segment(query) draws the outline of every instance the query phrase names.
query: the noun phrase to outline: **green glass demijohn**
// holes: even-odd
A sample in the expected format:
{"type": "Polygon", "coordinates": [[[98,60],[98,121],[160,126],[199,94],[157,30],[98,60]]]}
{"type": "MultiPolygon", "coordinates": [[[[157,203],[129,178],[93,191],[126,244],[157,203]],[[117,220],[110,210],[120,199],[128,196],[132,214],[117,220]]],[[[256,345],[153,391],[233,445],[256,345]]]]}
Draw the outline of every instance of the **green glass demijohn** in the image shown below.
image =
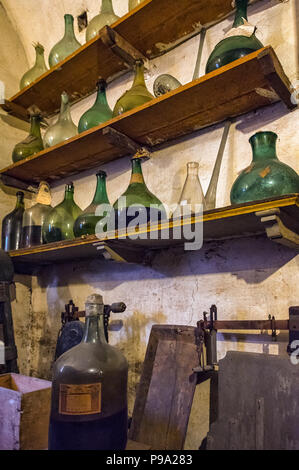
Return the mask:
{"type": "Polygon", "coordinates": [[[74,226],[74,233],[75,237],[80,237],[86,235],[94,235],[96,231],[96,227],[97,223],[101,221],[112,209],[107,195],[106,184],[106,180],[107,174],[103,171],[99,171],[96,176],[97,178],[97,184],[95,193],[92,202],[79,216],[76,220],[74,226]],[[96,213],[97,208],[101,211],[102,215],[97,216],[96,213]]]}
{"type": "Polygon", "coordinates": [[[144,65],[142,60],[136,60],[135,65],[135,76],[133,84],[130,90],[126,91],[117,101],[113,111],[113,115],[114,117],[139,106],[155,98],[148,90],[145,83],[144,74],[144,65]]]}
{"type": "Polygon", "coordinates": [[[60,113],[57,122],[48,128],[45,134],[43,139],[45,148],[47,148],[69,139],[77,134],[77,127],[72,120],[70,109],[69,97],[66,92],[63,92],[61,96],[61,104],[60,113]]]}
{"type": "Polygon", "coordinates": [[[74,19],[71,14],[64,15],[65,27],[65,32],[63,37],[51,50],[49,56],[49,63],[50,67],[54,67],[59,63],[78,49],[82,46],[77,40],[75,36],[74,29],[74,19]]]}
{"type": "Polygon", "coordinates": [[[37,43],[38,44],[34,44],[34,46],[36,53],[36,57],[34,66],[25,73],[21,79],[20,84],[20,90],[28,86],[48,70],[45,62],[44,53],[44,48],[41,44],[37,43]]]}
{"type": "Polygon", "coordinates": [[[213,51],[208,60],[206,67],[206,73],[213,71],[255,51],[256,51],[263,47],[262,43],[255,37],[255,28],[247,23],[247,12],[248,0],[235,0],[237,9],[236,11],[235,18],[232,30],[228,33],[226,38],[219,42],[213,51]]]}
{"type": "Polygon", "coordinates": [[[97,95],[96,100],[93,106],[82,115],[79,121],[78,128],[79,133],[83,132],[89,129],[99,125],[107,121],[112,118],[112,111],[109,106],[107,101],[106,94],[106,89],[107,85],[105,79],[99,79],[97,83],[97,95]]]}
{"type": "Polygon", "coordinates": [[[132,166],[132,170],[130,183],[127,189],[119,199],[113,204],[114,213],[111,215],[114,219],[114,228],[109,222],[108,231],[112,228],[119,229],[124,229],[139,217],[140,225],[148,223],[154,224],[166,219],[167,217],[165,209],[162,203],[154,194],[150,192],[145,183],[144,180],[141,166],[143,161],[149,159],[141,154],[137,154],[131,160],[132,166]]]}
{"type": "Polygon", "coordinates": [[[11,212],[5,216],[2,222],[2,248],[4,251],[17,250],[20,248],[20,244],[22,231],[22,225],[24,209],[24,193],[20,191],[16,193],[17,199],[15,209],[11,212]]]}
{"type": "Polygon", "coordinates": [[[39,152],[44,149],[43,142],[40,129],[40,125],[42,118],[40,114],[31,114],[31,126],[29,134],[26,138],[15,146],[12,153],[12,159],[14,163],[24,159],[33,155],[39,152]]]}
{"type": "Polygon", "coordinates": [[[71,239],[75,238],[73,230],[74,223],[77,218],[82,212],[82,211],[74,201],[74,186],[72,182],[65,185],[65,196],[63,201],[51,210],[43,225],[43,236],[46,243],[48,243],[71,239]]]}
{"type": "Polygon", "coordinates": [[[102,28],[107,25],[111,25],[116,22],[119,18],[114,12],[113,7],[112,0],[102,0],[102,4],[100,13],[92,19],[88,25],[86,32],[86,41],[90,40],[97,36],[102,28]]]}
{"type": "Polygon", "coordinates": [[[251,165],[242,171],[232,186],[230,198],[232,204],[237,204],[261,200],[273,197],[295,193],[299,193],[299,177],[295,170],[278,160],[276,152],[276,147],[277,135],[272,132],[258,132],[249,139],[253,153],[253,159],[251,165]]]}

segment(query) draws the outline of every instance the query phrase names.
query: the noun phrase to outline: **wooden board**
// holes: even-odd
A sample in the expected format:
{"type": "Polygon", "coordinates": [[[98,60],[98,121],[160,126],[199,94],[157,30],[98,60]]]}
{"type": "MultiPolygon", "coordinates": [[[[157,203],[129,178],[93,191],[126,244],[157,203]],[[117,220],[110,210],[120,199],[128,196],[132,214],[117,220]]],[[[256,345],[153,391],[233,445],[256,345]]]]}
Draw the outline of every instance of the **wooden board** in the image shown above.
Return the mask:
{"type": "Polygon", "coordinates": [[[290,100],[291,94],[291,86],[272,48],[266,47],[177,89],[88,131],[1,170],[0,175],[6,175],[32,184],[45,180],[51,183],[85,170],[97,167],[102,164],[128,154],[128,149],[112,143],[108,136],[103,134],[103,130],[110,127],[124,134],[139,144],[153,147],[214,124],[273,103],[281,99],[290,108],[294,107],[290,100]]]}
{"type": "Polygon", "coordinates": [[[193,373],[192,368],[198,366],[199,360],[195,336],[196,328],[187,326],[153,325],[147,349],[140,382],[136,397],[131,426],[129,433],[129,438],[135,441],[150,445],[152,450],[179,450],[183,449],[194,393],[197,381],[197,374],[193,373]]]}

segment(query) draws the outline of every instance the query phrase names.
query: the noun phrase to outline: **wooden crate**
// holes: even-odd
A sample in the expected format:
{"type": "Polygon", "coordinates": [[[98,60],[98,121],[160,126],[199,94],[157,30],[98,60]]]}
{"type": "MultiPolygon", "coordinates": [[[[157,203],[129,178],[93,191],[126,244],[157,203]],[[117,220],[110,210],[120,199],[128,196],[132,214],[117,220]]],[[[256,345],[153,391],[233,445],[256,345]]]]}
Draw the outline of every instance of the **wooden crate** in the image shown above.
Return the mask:
{"type": "Polygon", "coordinates": [[[47,449],[48,443],[48,432],[50,408],[51,396],[51,382],[18,374],[11,373],[0,375],[0,450],[34,450],[47,449]]]}

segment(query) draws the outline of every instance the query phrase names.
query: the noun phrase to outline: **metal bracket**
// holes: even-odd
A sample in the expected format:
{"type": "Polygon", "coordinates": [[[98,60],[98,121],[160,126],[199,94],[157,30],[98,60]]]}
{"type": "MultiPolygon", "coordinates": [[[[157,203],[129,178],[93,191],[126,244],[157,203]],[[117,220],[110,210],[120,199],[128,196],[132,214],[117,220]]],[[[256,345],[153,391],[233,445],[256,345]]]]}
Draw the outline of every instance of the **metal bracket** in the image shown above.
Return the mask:
{"type": "Polygon", "coordinates": [[[293,231],[286,226],[284,222],[282,222],[281,212],[279,208],[275,208],[269,210],[256,212],[255,215],[260,218],[261,222],[264,226],[268,237],[271,240],[294,249],[299,250],[299,234],[293,231]]]}

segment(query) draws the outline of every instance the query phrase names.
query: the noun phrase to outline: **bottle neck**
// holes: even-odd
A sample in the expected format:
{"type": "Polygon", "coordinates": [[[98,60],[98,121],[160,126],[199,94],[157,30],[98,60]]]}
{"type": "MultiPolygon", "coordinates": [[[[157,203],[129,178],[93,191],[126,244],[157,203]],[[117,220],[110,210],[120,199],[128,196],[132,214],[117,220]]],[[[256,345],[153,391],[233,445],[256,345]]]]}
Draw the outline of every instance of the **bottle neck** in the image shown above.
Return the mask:
{"type": "Polygon", "coordinates": [[[109,204],[109,202],[106,187],[106,175],[102,174],[98,174],[97,177],[97,185],[95,194],[92,203],[95,204],[102,204],[104,203],[109,204]]]}
{"type": "Polygon", "coordinates": [[[37,67],[46,67],[44,55],[44,51],[43,47],[42,47],[38,45],[38,46],[35,47],[36,54],[35,65],[37,67]]]}
{"type": "Polygon", "coordinates": [[[106,94],[106,88],[102,86],[99,86],[98,88],[97,95],[96,99],[95,104],[108,106],[108,104],[106,94]]]}
{"type": "Polygon", "coordinates": [[[102,4],[100,13],[103,14],[103,13],[107,14],[108,13],[115,14],[113,8],[112,0],[102,0],[102,4]]]}
{"type": "Polygon", "coordinates": [[[100,343],[107,344],[105,335],[104,322],[104,316],[102,313],[101,315],[87,316],[85,320],[85,327],[83,335],[82,342],[87,343],[100,343]]]}
{"type": "Polygon", "coordinates": [[[236,28],[244,24],[244,23],[243,19],[248,20],[247,15],[248,0],[236,0],[236,11],[235,18],[234,22],[233,27],[236,28]]]}
{"type": "Polygon", "coordinates": [[[253,162],[256,162],[271,159],[277,159],[276,147],[277,135],[271,132],[261,132],[256,134],[250,138],[250,143],[252,147],[253,155],[253,162]]]}
{"type": "Polygon", "coordinates": [[[32,116],[31,119],[31,123],[30,134],[38,138],[41,138],[40,126],[40,122],[41,120],[40,116],[32,116]]]}
{"type": "Polygon", "coordinates": [[[61,97],[61,105],[59,117],[59,121],[71,121],[70,108],[69,100],[67,94],[65,94],[63,93],[61,97]]]}
{"type": "Polygon", "coordinates": [[[145,87],[146,86],[144,76],[144,64],[141,62],[137,62],[135,66],[135,76],[133,84],[133,88],[135,86],[140,86],[140,85],[145,87]]]}
{"type": "Polygon", "coordinates": [[[137,183],[141,184],[145,184],[144,181],[141,164],[141,162],[139,158],[137,159],[132,159],[132,172],[131,177],[130,184],[137,183]]]}
{"type": "Polygon", "coordinates": [[[64,201],[67,201],[74,202],[74,189],[72,188],[66,188],[65,192],[65,196],[64,201]]]}
{"type": "Polygon", "coordinates": [[[68,14],[64,16],[65,25],[65,29],[64,38],[67,39],[71,39],[75,38],[74,27],[74,19],[72,15],[68,15],[68,14]]]}
{"type": "Polygon", "coordinates": [[[17,199],[15,209],[24,209],[24,194],[17,194],[17,199]]]}

